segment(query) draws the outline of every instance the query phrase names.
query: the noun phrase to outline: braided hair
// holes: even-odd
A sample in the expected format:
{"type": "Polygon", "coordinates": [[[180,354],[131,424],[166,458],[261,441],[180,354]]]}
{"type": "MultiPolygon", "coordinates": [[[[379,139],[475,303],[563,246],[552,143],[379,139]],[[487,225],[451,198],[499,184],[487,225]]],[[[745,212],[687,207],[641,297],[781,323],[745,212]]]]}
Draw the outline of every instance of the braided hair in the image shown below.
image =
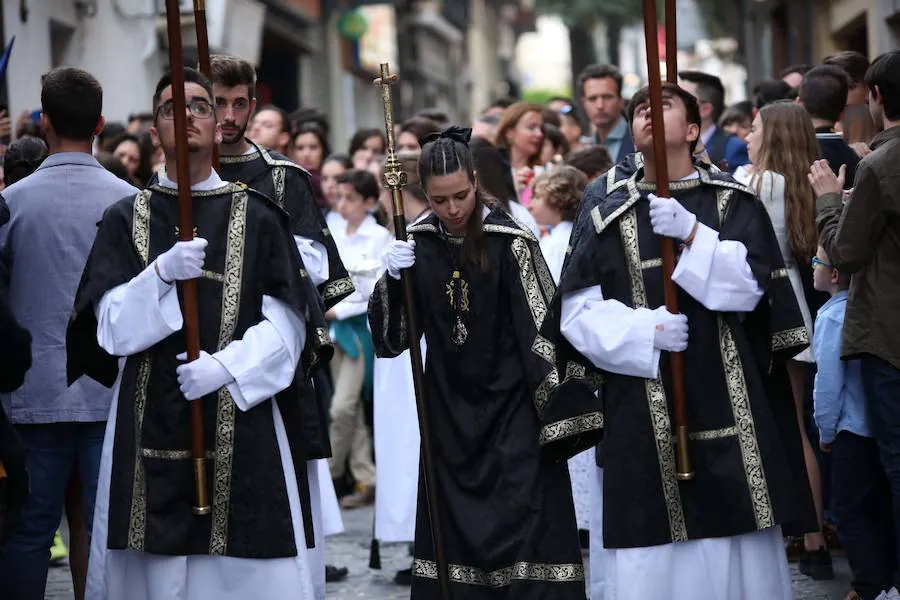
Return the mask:
{"type": "Polygon", "coordinates": [[[4,184],[8,186],[32,174],[48,155],[48,147],[42,139],[34,137],[26,137],[18,140],[9,146],[6,153],[4,167],[4,184]]]}
{"type": "Polygon", "coordinates": [[[463,244],[463,260],[481,271],[487,270],[488,266],[487,254],[484,249],[484,237],[482,215],[485,199],[476,181],[473,156],[468,144],[472,130],[452,126],[439,133],[432,134],[425,139],[419,158],[418,173],[422,188],[427,192],[429,180],[433,177],[451,175],[463,170],[469,181],[475,188],[475,204],[467,222],[465,238],[463,244]]]}

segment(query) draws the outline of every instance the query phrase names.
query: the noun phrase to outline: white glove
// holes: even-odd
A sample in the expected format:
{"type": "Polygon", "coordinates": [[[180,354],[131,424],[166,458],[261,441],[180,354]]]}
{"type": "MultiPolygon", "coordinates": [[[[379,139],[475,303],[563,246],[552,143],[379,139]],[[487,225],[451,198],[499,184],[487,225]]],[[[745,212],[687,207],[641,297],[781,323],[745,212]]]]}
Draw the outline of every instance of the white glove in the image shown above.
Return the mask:
{"type": "Polygon", "coordinates": [[[382,259],[382,264],[385,270],[393,279],[400,279],[400,270],[412,267],[415,261],[415,241],[408,241],[392,240],[388,245],[382,259]]]}
{"type": "Polygon", "coordinates": [[[155,263],[158,275],[165,283],[172,283],[177,280],[188,280],[200,277],[205,259],[205,249],[208,243],[205,239],[199,237],[187,242],[178,242],[170,249],[156,258],[155,263]]]}
{"type": "Polygon", "coordinates": [[[690,237],[697,221],[696,216],[681,205],[676,199],[661,197],[650,194],[650,217],[653,230],[657,235],[668,237],[678,240],[685,240],[690,237]]]}
{"type": "Polygon", "coordinates": [[[680,314],[673,314],[668,311],[665,306],[661,306],[653,311],[656,318],[656,326],[654,338],[654,346],[659,349],[671,352],[682,352],[687,348],[688,342],[688,323],[686,315],[680,314]]]}
{"type": "MultiPolygon", "coordinates": [[[[233,377],[225,367],[215,358],[202,350],[198,359],[177,367],[176,372],[180,390],[187,400],[195,400],[218,390],[233,381],[233,377]]],[[[176,358],[183,361],[187,359],[187,353],[180,353],[176,358]]]]}

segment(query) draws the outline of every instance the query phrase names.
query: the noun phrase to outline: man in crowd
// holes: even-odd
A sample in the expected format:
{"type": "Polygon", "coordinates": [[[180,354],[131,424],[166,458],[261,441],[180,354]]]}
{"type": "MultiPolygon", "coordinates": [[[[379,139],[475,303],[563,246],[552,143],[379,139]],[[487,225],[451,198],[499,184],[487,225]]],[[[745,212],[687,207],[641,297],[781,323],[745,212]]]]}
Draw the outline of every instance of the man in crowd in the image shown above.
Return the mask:
{"type": "Polygon", "coordinates": [[[780,75],[780,79],[789,85],[793,90],[799,87],[802,81],[803,76],[812,68],[812,66],[804,64],[790,66],[782,71],[780,75]]]}
{"type": "Polygon", "coordinates": [[[700,107],[701,123],[700,139],[712,164],[724,171],[733,172],[740,166],[751,163],[746,143],[738,137],[723,130],[718,125],[718,121],[725,109],[725,89],[720,79],[716,76],[696,71],[681,71],[679,75],[681,87],[690,92],[697,98],[700,107]]]}
{"type": "MultiPolygon", "coordinates": [[[[817,223],[820,242],[835,267],[852,276],[843,329],[841,354],[843,359],[860,358],[863,384],[873,432],[878,444],[882,463],[891,486],[896,540],[900,543],[900,473],[900,409],[896,400],[900,397],[900,339],[897,335],[900,317],[900,192],[900,51],[895,50],[876,59],[869,68],[864,79],[873,120],[885,127],[871,142],[872,152],[860,162],[856,174],[855,185],[844,202],[842,192],[849,169],[841,167],[839,177],[834,176],[832,163],[821,159],[810,169],[810,181],[817,196],[817,223]]],[[[900,577],[895,575],[893,583],[900,588],[900,577]]]]}
{"type": "Polygon", "coordinates": [[[849,88],[849,78],[844,70],[833,65],[821,65],[810,70],[804,77],[800,87],[797,102],[804,106],[812,119],[820,149],[821,157],[827,161],[836,176],[843,165],[846,170],[846,185],[852,188],[860,157],[833,128],[840,119],[845,107],[849,88]]]}
{"type": "Polygon", "coordinates": [[[1,287],[7,288],[10,307],[18,322],[31,333],[34,364],[21,388],[2,398],[4,407],[24,442],[32,490],[0,558],[0,579],[4,593],[18,600],[42,600],[47,576],[49,550],[62,514],[67,485],[74,471],[80,475],[86,533],[91,530],[104,430],[112,397],[109,390],[88,378],[80,378],[68,388],[66,378],[66,352],[63,341],[79,279],[104,211],[117,200],[138,190],[106,171],[91,155],[93,139],[103,129],[102,105],[103,93],[100,84],[91,74],[76,68],[58,68],[42,76],[41,121],[50,155],[34,173],[2,192],[12,216],[8,225],[0,229],[0,270],[4,275],[1,287]]]}
{"type": "Polygon", "coordinates": [[[277,106],[269,104],[262,107],[253,116],[249,129],[248,137],[257,145],[274,150],[283,155],[287,155],[291,142],[290,120],[288,114],[277,106]]]}
{"type": "Polygon", "coordinates": [[[618,163],[635,150],[629,126],[623,114],[625,101],[622,95],[623,77],[618,68],[612,65],[590,65],[581,72],[578,78],[578,86],[582,106],[593,130],[592,134],[584,143],[601,145],[606,148],[614,162],[618,163]]]}
{"type": "Polygon", "coordinates": [[[842,51],[824,58],[823,64],[838,67],[845,71],[849,78],[848,94],[846,100],[846,106],[867,104],[869,92],[864,80],[869,66],[868,57],[856,51],[842,51]]]}
{"type": "Polygon", "coordinates": [[[185,69],[188,164],[196,236],[189,242],[176,241],[179,221],[173,93],[170,75],[161,77],[152,100],[156,122],[151,134],[166,156],[166,168],[151,188],[116,202],[104,215],[82,277],[67,338],[70,379],[85,374],[117,389],[104,444],[87,595],[97,599],[163,600],[235,597],[276,600],[288,589],[299,600],[314,598],[306,551],[313,544],[302,420],[294,384],[299,361],[304,374],[330,357],[331,345],[321,337],[325,320],[288,228],[288,216],[269,200],[245,186],[223,182],[212,168],[212,158],[219,136],[211,83],[194,69],[185,69]],[[189,416],[191,402],[202,402],[207,460],[203,461],[209,492],[209,513],[197,514],[189,416]],[[200,357],[188,362],[177,281],[197,280],[200,357]],[[120,374],[116,357],[126,358],[120,374]]]}

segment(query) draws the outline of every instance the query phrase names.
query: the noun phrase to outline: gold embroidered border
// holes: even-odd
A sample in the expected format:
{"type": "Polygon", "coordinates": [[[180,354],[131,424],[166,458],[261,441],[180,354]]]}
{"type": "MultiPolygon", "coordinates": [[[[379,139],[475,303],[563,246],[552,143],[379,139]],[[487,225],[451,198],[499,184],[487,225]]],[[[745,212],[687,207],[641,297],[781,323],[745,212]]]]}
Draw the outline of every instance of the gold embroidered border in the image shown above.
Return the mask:
{"type": "MultiPolygon", "coordinates": [[[[192,458],[192,451],[188,450],[164,450],[145,448],[140,448],[140,456],[143,458],[165,460],[183,460],[192,458]]],[[[214,452],[206,451],[205,455],[207,459],[213,459],[215,456],[214,452]]]]}
{"type": "Polygon", "coordinates": [[[323,288],[322,295],[324,301],[352,294],[355,289],[351,279],[348,277],[326,282],[323,288]]]}
{"type": "Polygon", "coordinates": [[[725,220],[730,203],[730,200],[734,189],[724,187],[716,190],[717,205],[719,221],[719,228],[721,229],[725,220]]]}
{"type": "MultiPolygon", "coordinates": [[[[210,555],[225,555],[227,547],[227,530],[229,511],[235,420],[235,403],[229,391],[224,387],[219,390],[215,439],[215,455],[212,512],[212,525],[210,537],[210,555]]],[[[233,194],[232,198],[226,246],[225,279],[222,296],[220,331],[218,349],[223,349],[231,342],[237,322],[243,271],[248,194],[243,191],[233,194]]]]}
{"type": "MultiPolygon", "coordinates": [[[[529,248],[525,241],[517,238],[512,241],[511,248],[519,266],[520,276],[528,303],[534,322],[536,330],[540,331],[547,313],[547,307],[544,296],[540,288],[529,248]]],[[[553,285],[551,280],[550,285],[553,285]]]]}
{"type": "Polygon", "coordinates": [[[141,260],[143,268],[148,265],[149,257],[149,238],[150,234],[149,221],[150,217],[149,206],[149,200],[152,192],[149,190],[144,190],[136,195],[133,207],[133,214],[132,235],[135,248],[141,260]]]}
{"type": "MultiPolygon", "coordinates": [[[[146,529],[146,483],[143,463],[139,453],[135,451],[135,461],[128,538],[128,548],[143,552],[144,548],[146,529]]],[[[147,398],[147,389],[149,382],[152,362],[150,353],[146,351],[140,356],[135,390],[134,421],[134,441],[136,451],[140,446],[143,419],[147,398]]]]}
{"type": "Polygon", "coordinates": [[[277,166],[271,169],[271,173],[275,195],[275,200],[279,207],[283,209],[285,208],[284,196],[285,192],[285,181],[286,177],[285,168],[282,166],[277,166]]]}
{"type": "Polygon", "coordinates": [[[642,270],[662,267],[662,258],[657,258],[655,259],[650,259],[641,261],[640,265],[642,270]]]}
{"type": "Polygon", "coordinates": [[[259,158],[260,154],[257,150],[248,154],[225,156],[219,156],[219,160],[220,164],[238,164],[251,162],[259,158]]]}
{"type": "Polygon", "coordinates": [[[688,437],[692,440],[697,440],[701,441],[719,439],[736,436],[738,435],[738,429],[734,426],[719,429],[690,432],[688,437]]]}
{"type": "Polygon", "coordinates": [[[728,391],[730,398],[752,505],[758,530],[775,525],[770,496],[768,490],[767,482],[757,440],[754,422],[741,360],[731,329],[720,314],[718,319],[721,353],[728,391]]]}
{"type": "MultiPolygon", "coordinates": [[[[674,442],[665,390],[662,381],[658,378],[644,380],[649,409],[650,418],[659,460],[662,489],[667,511],[672,542],[687,540],[687,530],[675,470],[674,442]]],[[[634,210],[630,210],[619,219],[619,227],[630,276],[633,308],[647,308],[647,302],[640,256],[636,214],[634,210]]]]}
{"type": "Polygon", "coordinates": [[[773,351],[779,351],[785,349],[791,348],[805,344],[809,344],[809,334],[805,326],[777,332],[773,335],[772,339],[773,351]]]}
{"type": "Polygon", "coordinates": [[[785,268],[780,268],[773,271],[770,276],[772,280],[788,277],[788,270],[785,268]]]}
{"type": "MultiPolygon", "coordinates": [[[[513,581],[540,581],[556,583],[581,582],[585,580],[584,566],[580,563],[564,564],[547,564],[524,562],[518,562],[511,566],[488,572],[475,567],[452,564],[448,565],[449,576],[450,582],[472,585],[477,585],[494,588],[508,587],[513,581]]],[[[428,579],[437,579],[437,564],[433,561],[415,559],[413,563],[413,576],[428,579]]]]}
{"type": "Polygon", "coordinates": [[[561,439],[604,428],[604,416],[602,412],[592,412],[549,424],[542,427],[539,438],[539,442],[542,446],[561,439]]]}
{"type": "Polygon", "coordinates": [[[521,228],[516,228],[503,225],[491,224],[485,224],[482,229],[486,232],[498,233],[505,234],[522,238],[532,241],[537,241],[537,239],[532,231],[525,226],[520,224],[516,219],[507,213],[507,216],[517,224],[519,224],[521,228]]]}
{"type": "Polygon", "coordinates": [[[222,274],[207,270],[203,269],[201,273],[202,278],[203,278],[222,283],[226,282],[225,281],[225,276],[222,274]]]}

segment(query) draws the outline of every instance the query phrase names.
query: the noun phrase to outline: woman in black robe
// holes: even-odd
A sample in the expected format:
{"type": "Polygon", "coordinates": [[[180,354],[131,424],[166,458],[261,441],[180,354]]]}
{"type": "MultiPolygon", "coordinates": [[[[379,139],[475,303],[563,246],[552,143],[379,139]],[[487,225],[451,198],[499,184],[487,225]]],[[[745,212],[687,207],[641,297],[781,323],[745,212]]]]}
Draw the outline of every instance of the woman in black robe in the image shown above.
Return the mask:
{"type": "MultiPolygon", "coordinates": [[[[426,381],[432,444],[442,511],[444,540],[454,598],[478,599],[555,600],[585,598],[584,573],[565,458],[597,443],[604,422],[586,370],[574,362],[557,369],[554,341],[538,334],[555,288],[534,236],[499,207],[489,208],[478,188],[468,143],[469,131],[451,128],[422,147],[418,170],[433,213],[408,228],[412,242],[392,242],[384,259],[386,271],[369,302],[369,320],[378,357],[395,357],[410,346],[402,303],[398,270],[412,266],[417,319],[427,341],[426,381]]],[[[437,574],[424,485],[420,485],[411,599],[420,600],[438,598],[437,574]]]]}

